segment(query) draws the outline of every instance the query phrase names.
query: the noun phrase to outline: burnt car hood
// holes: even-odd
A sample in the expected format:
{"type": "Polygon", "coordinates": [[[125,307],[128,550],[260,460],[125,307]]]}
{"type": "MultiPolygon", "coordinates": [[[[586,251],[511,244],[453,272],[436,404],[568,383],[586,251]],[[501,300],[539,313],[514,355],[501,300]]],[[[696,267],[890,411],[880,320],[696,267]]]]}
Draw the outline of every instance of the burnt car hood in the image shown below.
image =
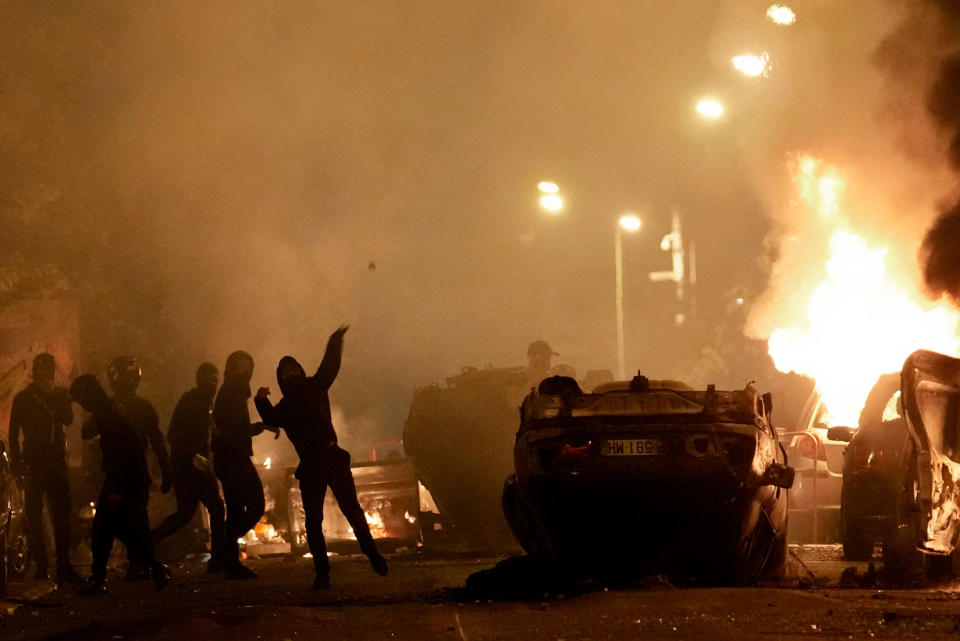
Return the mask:
{"type": "Polygon", "coordinates": [[[906,359],[901,374],[902,396],[907,427],[914,446],[914,461],[916,465],[916,498],[920,508],[919,548],[934,554],[949,554],[955,549],[960,528],[960,359],[920,349],[906,359]]]}

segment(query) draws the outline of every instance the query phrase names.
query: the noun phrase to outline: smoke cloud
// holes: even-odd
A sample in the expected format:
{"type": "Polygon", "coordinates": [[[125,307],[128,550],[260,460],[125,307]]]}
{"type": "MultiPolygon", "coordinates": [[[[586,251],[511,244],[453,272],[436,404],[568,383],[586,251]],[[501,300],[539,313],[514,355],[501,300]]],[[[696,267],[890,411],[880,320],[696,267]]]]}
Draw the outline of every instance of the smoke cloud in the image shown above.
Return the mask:
{"type": "MultiPolygon", "coordinates": [[[[955,2],[931,2],[939,12],[943,40],[950,44],[939,64],[939,69],[928,96],[929,110],[943,134],[949,142],[948,153],[954,168],[960,170],[960,75],[960,53],[957,49],[960,38],[960,9],[955,2]]],[[[960,300],[960,203],[945,209],[925,235],[920,255],[926,285],[930,294],[935,297],[946,295],[956,302],[960,300]]]]}

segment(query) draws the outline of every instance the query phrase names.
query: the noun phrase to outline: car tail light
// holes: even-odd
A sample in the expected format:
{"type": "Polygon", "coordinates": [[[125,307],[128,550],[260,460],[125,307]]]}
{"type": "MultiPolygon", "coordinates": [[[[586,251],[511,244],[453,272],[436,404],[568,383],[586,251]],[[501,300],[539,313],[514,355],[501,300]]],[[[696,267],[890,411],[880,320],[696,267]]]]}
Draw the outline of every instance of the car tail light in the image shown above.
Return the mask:
{"type": "Polygon", "coordinates": [[[882,449],[876,449],[870,448],[868,449],[859,449],[854,452],[854,462],[857,467],[867,469],[871,469],[879,467],[883,463],[884,457],[884,453],[882,449]]]}
{"type": "Polygon", "coordinates": [[[822,443],[816,441],[812,438],[804,435],[796,435],[793,440],[793,444],[797,451],[800,455],[811,459],[826,460],[826,453],[822,443]]]}

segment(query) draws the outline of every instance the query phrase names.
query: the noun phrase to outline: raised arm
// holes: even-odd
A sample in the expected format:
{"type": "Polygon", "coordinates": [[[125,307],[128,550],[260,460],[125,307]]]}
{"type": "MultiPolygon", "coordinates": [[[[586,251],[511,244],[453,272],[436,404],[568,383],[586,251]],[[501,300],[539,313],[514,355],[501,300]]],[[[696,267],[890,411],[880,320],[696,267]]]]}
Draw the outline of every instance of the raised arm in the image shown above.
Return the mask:
{"type": "Polygon", "coordinates": [[[350,325],[343,325],[332,333],[328,341],[323,359],[317,371],[314,376],[314,380],[325,388],[329,388],[332,384],[338,374],[341,364],[343,345],[343,338],[350,325]]]}
{"type": "Polygon", "coordinates": [[[254,399],[256,409],[264,425],[272,427],[281,427],[277,415],[276,409],[268,397],[270,388],[260,387],[254,399]]]}

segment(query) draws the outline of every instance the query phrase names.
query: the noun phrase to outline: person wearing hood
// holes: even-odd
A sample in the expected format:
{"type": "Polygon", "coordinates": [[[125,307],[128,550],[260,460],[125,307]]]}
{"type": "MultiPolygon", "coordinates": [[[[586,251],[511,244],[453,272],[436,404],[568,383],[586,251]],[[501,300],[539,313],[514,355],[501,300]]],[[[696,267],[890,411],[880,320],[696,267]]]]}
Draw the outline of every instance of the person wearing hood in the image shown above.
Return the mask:
{"type": "Polygon", "coordinates": [[[254,367],[253,357],[243,351],[235,351],[228,356],[224,370],[224,381],[216,397],[213,410],[214,427],[211,444],[215,474],[221,482],[226,509],[222,553],[227,579],[256,578],[256,573],[241,563],[238,540],[257,524],[264,513],[265,504],[262,484],[252,460],[252,437],[264,432],[264,423],[251,423],[248,408],[248,401],[251,395],[250,382],[254,367]]]}
{"type": "Polygon", "coordinates": [[[95,376],[85,373],[74,380],[70,388],[70,397],[93,416],[82,428],[82,438],[89,440],[98,437],[102,454],[102,467],[105,478],[98,500],[92,526],[91,545],[93,560],[91,568],[90,588],[94,593],[107,592],[106,577],[107,563],[115,538],[125,544],[132,561],[149,570],[155,586],[159,590],[166,586],[169,580],[169,570],[155,560],[150,542],[149,523],[147,510],[149,489],[151,482],[143,447],[137,429],[125,408],[107,394],[95,376]]]}
{"type": "Polygon", "coordinates": [[[209,463],[210,455],[210,438],[213,420],[213,404],[219,381],[219,372],[212,363],[202,363],[196,371],[196,387],[184,393],[175,407],[169,426],[167,438],[170,444],[172,464],[172,481],[177,503],[177,510],[165,519],[151,534],[155,544],[170,536],[189,522],[196,512],[198,504],[202,502],[208,513],[210,525],[211,558],[208,564],[208,572],[213,573],[225,570],[222,555],[224,536],[224,504],[220,496],[217,480],[209,463]]]}
{"type": "Polygon", "coordinates": [[[27,519],[29,548],[36,566],[36,578],[47,578],[48,562],[42,515],[45,497],[53,527],[57,565],[56,582],[61,584],[80,580],[69,559],[70,530],[69,526],[70,502],[64,426],[73,422],[73,414],[67,389],[55,386],[55,360],[53,354],[41,353],[34,358],[32,368],[33,381],[14,397],[10,412],[9,433],[12,469],[19,475],[25,475],[25,510],[27,519]],[[21,431],[23,435],[22,454],[20,442],[21,431]]]}
{"type": "Polygon", "coordinates": [[[259,388],[255,400],[257,410],[266,425],[284,429],[301,460],[295,474],[299,481],[305,517],[306,533],[316,572],[314,589],[329,589],[329,562],[322,530],[323,508],[327,486],[332,490],[339,506],[352,528],[362,551],[367,555],[374,571],[382,576],[388,573],[388,564],[376,547],[359,501],[350,467],[350,454],[337,445],[337,436],[332,424],[328,392],[340,369],[344,335],[349,327],[345,325],[337,329],[329,338],[323,359],[315,374],[309,377],[298,361],[289,355],[282,358],[277,369],[277,381],[283,396],[275,407],[269,400],[269,388],[259,388]]]}

